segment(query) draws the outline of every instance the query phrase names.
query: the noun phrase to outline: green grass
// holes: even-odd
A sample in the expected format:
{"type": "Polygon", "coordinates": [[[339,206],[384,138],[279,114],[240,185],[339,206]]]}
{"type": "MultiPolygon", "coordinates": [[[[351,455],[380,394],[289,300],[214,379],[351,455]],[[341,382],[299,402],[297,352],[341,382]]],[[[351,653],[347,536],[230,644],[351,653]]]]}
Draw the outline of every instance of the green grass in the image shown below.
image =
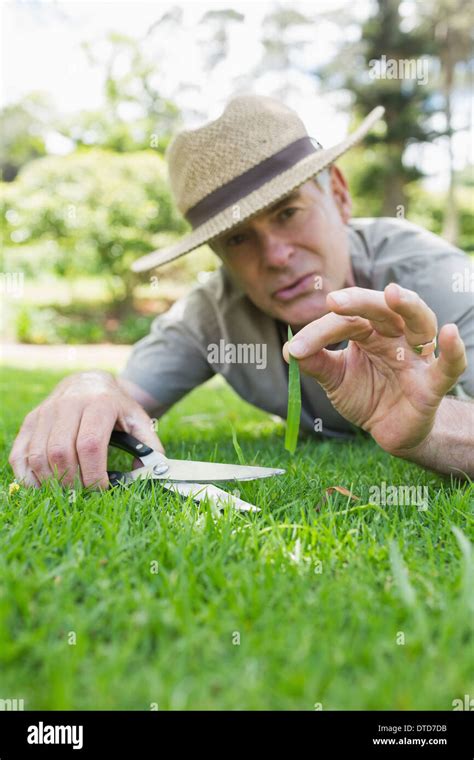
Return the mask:
{"type": "MultiPolygon", "coordinates": [[[[57,382],[61,375],[4,368],[1,383],[3,405],[0,528],[0,698],[24,698],[26,709],[149,709],[154,702],[162,709],[314,709],[318,702],[326,709],[452,709],[452,700],[473,693],[473,628],[472,485],[456,483],[384,454],[369,440],[323,442],[301,438],[294,458],[285,451],[283,425],[241,401],[219,381],[192,393],[160,420],[159,431],[169,456],[238,462],[232,431],[248,463],[287,467],[286,476],[240,485],[241,496],[262,508],[257,515],[228,510],[217,516],[209,504],[197,505],[161,490],[158,484],[136,483],[126,490],[103,493],[79,492],[74,503],[57,483],[8,495],[8,484],[14,479],[6,459],[21,420],[57,382]],[[369,488],[384,481],[391,485],[426,485],[430,491],[427,511],[411,506],[370,506],[369,488]],[[324,489],[334,485],[345,486],[361,498],[357,503],[335,493],[323,501],[324,489]],[[77,636],[75,646],[67,642],[71,631],[77,636]]],[[[129,461],[122,452],[113,452],[112,465],[129,461]]]]}

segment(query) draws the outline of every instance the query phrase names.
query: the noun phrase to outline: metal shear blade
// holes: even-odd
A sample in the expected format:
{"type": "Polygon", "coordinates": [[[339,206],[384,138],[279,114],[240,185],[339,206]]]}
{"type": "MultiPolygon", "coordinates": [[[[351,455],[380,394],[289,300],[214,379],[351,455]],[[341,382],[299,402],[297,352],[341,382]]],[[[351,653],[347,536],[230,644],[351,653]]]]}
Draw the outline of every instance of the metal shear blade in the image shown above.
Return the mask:
{"type": "Polygon", "coordinates": [[[166,459],[167,465],[166,470],[162,463],[155,464],[134,470],[128,474],[131,480],[152,477],[150,478],[175,482],[182,482],[207,483],[215,481],[244,481],[270,477],[277,474],[282,474],[284,470],[271,468],[193,461],[166,459]]]}
{"type": "Polygon", "coordinates": [[[129,472],[108,472],[111,485],[127,484],[139,479],[148,479],[159,480],[164,487],[186,496],[192,495],[195,500],[200,501],[206,497],[210,498],[215,504],[222,507],[226,503],[231,502],[235,508],[244,511],[260,511],[258,507],[249,503],[210,484],[213,481],[234,481],[258,479],[284,473],[283,469],[216,463],[169,459],[127,433],[114,430],[111,435],[110,445],[120,448],[139,458],[144,466],[129,472]]]}
{"type": "Polygon", "coordinates": [[[162,482],[162,485],[167,489],[178,493],[183,496],[187,497],[191,495],[195,501],[202,501],[207,497],[221,509],[230,503],[236,509],[240,511],[246,511],[257,512],[261,511],[259,507],[245,501],[236,496],[225,491],[211,484],[205,485],[195,483],[173,482],[162,482]]]}

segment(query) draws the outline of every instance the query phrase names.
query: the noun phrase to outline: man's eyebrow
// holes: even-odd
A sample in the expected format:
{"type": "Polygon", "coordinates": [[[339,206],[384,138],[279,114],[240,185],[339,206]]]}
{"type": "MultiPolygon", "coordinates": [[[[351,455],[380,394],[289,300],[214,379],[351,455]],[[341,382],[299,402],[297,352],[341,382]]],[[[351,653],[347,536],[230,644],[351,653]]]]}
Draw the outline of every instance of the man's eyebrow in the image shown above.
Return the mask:
{"type": "MultiPolygon", "coordinates": [[[[289,194],[275,203],[271,206],[267,208],[262,210],[261,214],[269,214],[273,213],[280,208],[285,205],[293,201],[297,200],[301,198],[301,191],[297,188],[289,194]]],[[[225,244],[234,235],[239,233],[239,230],[244,230],[246,226],[244,222],[241,226],[229,232],[227,236],[222,238],[222,242],[225,244]]],[[[219,245],[219,240],[216,240],[217,245],[219,245]]]]}
{"type": "Polygon", "coordinates": [[[300,198],[301,194],[300,190],[296,189],[291,193],[280,200],[268,208],[263,211],[267,213],[272,213],[277,210],[284,205],[300,198]]]}

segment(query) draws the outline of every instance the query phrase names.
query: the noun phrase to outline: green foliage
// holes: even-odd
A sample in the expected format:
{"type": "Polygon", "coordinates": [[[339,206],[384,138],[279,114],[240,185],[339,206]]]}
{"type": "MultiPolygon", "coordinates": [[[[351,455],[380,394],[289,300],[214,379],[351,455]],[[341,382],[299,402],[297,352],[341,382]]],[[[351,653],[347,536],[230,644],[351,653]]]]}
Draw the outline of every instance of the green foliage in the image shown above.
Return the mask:
{"type": "Polygon", "coordinates": [[[78,146],[98,146],[117,152],[131,152],[152,148],[163,154],[173,133],[177,130],[180,120],[180,111],[175,102],[161,95],[159,88],[161,81],[158,75],[158,60],[149,51],[147,41],[112,31],[106,34],[104,40],[95,40],[83,43],[82,47],[91,64],[95,65],[104,76],[103,107],[92,111],[83,111],[64,124],[64,132],[78,146]]]}
{"type": "Polygon", "coordinates": [[[377,215],[394,216],[400,204],[409,213],[407,185],[423,177],[419,162],[407,161],[407,148],[431,142],[442,135],[451,136],[455,131],[450,103],[455,101],[456,91],[464,89],[459,72],[464,68],[468,70],[472,52],[468,21],[469,3],[464,0],[439,0],[432,4],[403,3],[402,13],[400,0],[376,0],[369,11],[371,15],[361,25],[360,36],[347,44],[346,38],[336,57],[318,71],[325,89],[345,89],[349,94],[359,120],[378,104],[385,106],[384,125],[380,124],[365,137],[364,144],[370,150],[359,155],[362,160],[357,172],[367,205],[378,209],[377,215]],[[375,66],[382,58],[387,64],[387,69],[375,66]],[[398,68],[406,63],[408,71],[398,68]]]}
{"type": "Polygon", "coordinates": [[[58,332],[61,328],[56,311],[52,308],[34,309],[23,306],[19,309],[16,318],[16,337],[21,342],[39,344],[48,344],[57,342],[58,332]]]}
{"type": "Polygon", "coordinates": [[[138,277],[129,271],[131,263],[140,255],[147,253],[155,247],[160,233],[182,233],[187,226],[174,209],[167,184],[163,159],[151,150],[130,154],[121,154],[95,149],[73,153],[65,157],[48,157],[31,163],[24,168],[15,182],[3,187],[3,206],[7,221],[5,254],[9,261],[17,261],[22,268],[22,251],[27,266],[34,270],[34,245],[53,246],[52,268],[56,274],[71,277],[81,274],[102,273],[116,299],[129,298],[138,277]],[[15,252],[8,246],[17,243],[15,252]]]}
{"type": "MultiPolygon", "coordinates": [[[[352,213],[353,217],[377,217],[383,215],[383,194],[381,190],[385,175],[383,164],[384,154],[382,146],[369,148],[357,147],[344,155],[337,164],[347,177],[353,203],[352,213]]],[[[397,210],[409,220],[436,234],[441,235],[446,207],[445,193],[438,194],[425,190],[417,181],[411,181],[405,186],[406,204],[398,209],[395,207],[391,216],[396,216],[397,210]]],[[[459,238],[457,242],[458,247],[467,252],[474,252],[474,218],[472,211],[474,204],[474,190],[467,182],[469,174],[459,177],[460,186],[456,188],[456,196],[459,214],[459,238]]]]}
{"type": "Polygon", "coordinates": [[[43,94],[37,93],[31,93],[18,102],[6,105],[0,111],[0,119],[2,127],[0,134],[0,175],[3,180],[9,182],[14,180],[22,166],[34,159],[46,155],[45,137],[46,127],[45,129],[46,113],[51,108],[43,94]]]}
{"type": "Polygon", "coordinates": [[[37,308],[24,304],[18,311],[15,317],[15,330],[17,341],[33,344],[91,344],[105,342],[124,344],[133,344],[148,333],[153,316],[140,315],[132,312],[118,318],[106,311],[99,304],[84,310],[71,308],[61,309],[52,307],[44,308],[37,308]]]}
{"type": "MultiPolygon", "coordinates": [[[[407,192],[409,199],[409,220],[441,236],[446,205],[445,194],[435,194],[427,192],[421,187],[415,183],[410,186],[407,192]]],[[[456,195],[459,217],[459,237],[456,245],[462,250],[468,253],[474,253],[474,217],[472,211],[474,207],[474,187],[462,186],[456,189],[456,195]]]]}

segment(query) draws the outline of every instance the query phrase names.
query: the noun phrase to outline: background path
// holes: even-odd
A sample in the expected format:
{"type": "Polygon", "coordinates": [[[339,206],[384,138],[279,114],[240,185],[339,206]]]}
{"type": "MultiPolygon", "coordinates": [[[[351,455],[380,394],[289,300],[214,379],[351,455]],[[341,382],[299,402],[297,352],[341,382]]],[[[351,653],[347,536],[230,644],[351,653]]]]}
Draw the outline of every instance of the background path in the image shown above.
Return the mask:
{"type": "Polygon", "coordinates": [[[102,344],[80,345],[44,345],[46,346],[13,343],[4,343],[0,349],[0,364],[31,369],[40,368],[48,368],[52,369],[63,368],[100,368],[120,371],[124,366],[131,351],[131,345],[102,344]]]}

